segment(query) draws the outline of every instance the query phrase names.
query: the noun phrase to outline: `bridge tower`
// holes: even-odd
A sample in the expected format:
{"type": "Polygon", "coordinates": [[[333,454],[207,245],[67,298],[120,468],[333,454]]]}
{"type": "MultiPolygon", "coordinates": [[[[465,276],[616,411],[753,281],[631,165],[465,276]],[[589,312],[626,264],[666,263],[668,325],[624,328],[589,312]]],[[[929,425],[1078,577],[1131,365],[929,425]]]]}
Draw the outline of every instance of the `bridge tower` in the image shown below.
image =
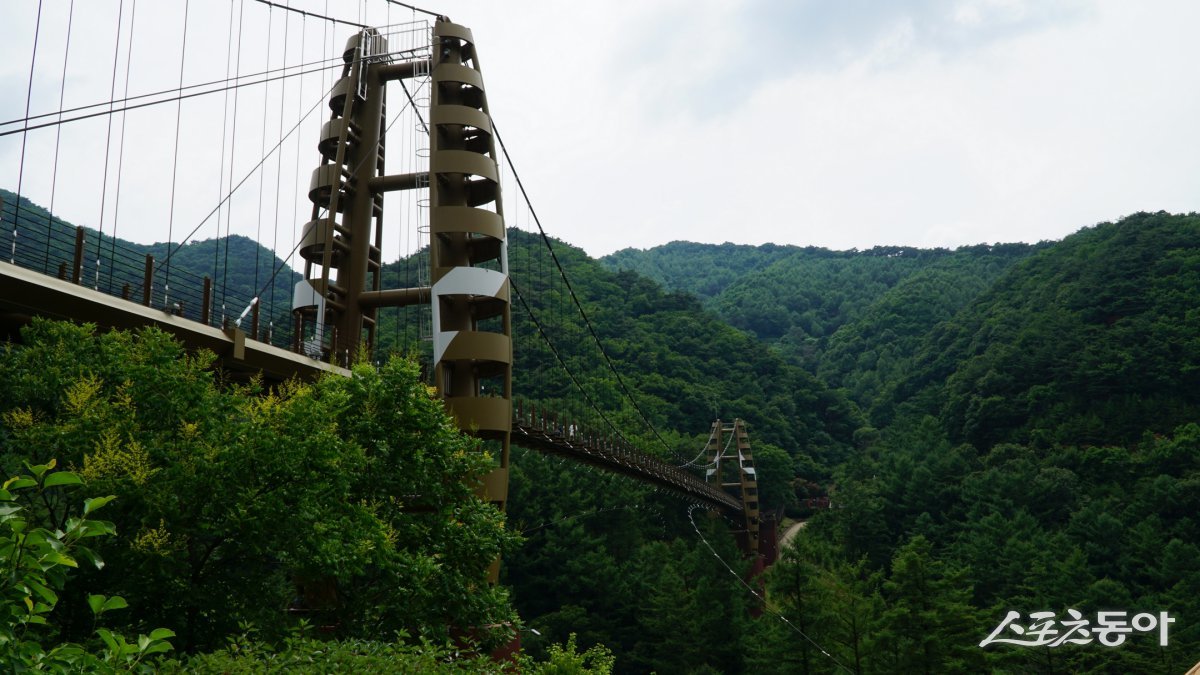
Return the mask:
{"type": "MultiPolygon", "coordinates": [[[[305,225],[299,251],[305,262],[304,279],[296,285],[293,306],[298,350],[348,366],[360,350],[373,350],[378,308],[426,303],[431,304],[434,378],[436,389],[460,427],[492,443],[499,462],[495,470],[481,480],[480,492],[503,509],[506,501],[512,414],[512,344],[507,249],[495,140],[474,40],[470,30],[439,16],[429,35],[428,50],[406,51],[407,60],[397,61],[387,42],[393,27],[364,29],[346,42],[342,77],[333,87],[329,101],[332,116],[322,129],[318,147],[323,162],[311,175],[309,197],[313,204],[311,220],[305,225]],[[415,189],[428,189],[430,287],[381,289],[381,241],[383,233],[383,192],[415,189]],[[388,176],[384,163],[387,83],[397,80],[416,80],[414,90],[428,85],[429,170],[388,176]]],[[[406,104],[418,103],[406,86],[406,104]]]]}
{"type": "Polygon", "coordinates": [[[374,347],[378,307],[403,306],[429,300],[427,289],[382,289],[383,192],[424,187],[428,182],[427,172],[386,176],[385,165],[387,83],[405,79],[425,80],[429,77],[430,59],[419,57],[397,62],[388,45],[388,35],[370,27],[350,37],[344,49],[342,75],[331,89],[329,103],[331,118],[321,128],[318,148],[322,163],[312,172],[308,195],[312,204],[311,219],[304,225],[298,251],[304,262],[304,279],[296,284],[293,302],[297,350],[347,367],[363,348],[369,353],[374,347]]]}
{"type": "Polygon", "coordinates": [[[709,484],[733,494],[742,502],[743,510],[744,529],[736,531],[739,546],[745,555],[757,559],[759,551],[759,531],[760,527],[757,480],[747,431],[743,420],[735,419],[734,423],[724,423],[720,420],[714,421],[706,452],[707,464],[706,479],[709,484]]]}
{"type": "Polygon", "coordinates": [[[479,60],[471,30],[440,18],[433,28],[433,59],[430,122],[430,253],[435,385],[459,427],[495,444],[498,466],[481,482],[482,495],[503,509],[507,500],[509,451],[512,423],[512,353],[510,290],[506,237],[495,142],[479,60]]]}

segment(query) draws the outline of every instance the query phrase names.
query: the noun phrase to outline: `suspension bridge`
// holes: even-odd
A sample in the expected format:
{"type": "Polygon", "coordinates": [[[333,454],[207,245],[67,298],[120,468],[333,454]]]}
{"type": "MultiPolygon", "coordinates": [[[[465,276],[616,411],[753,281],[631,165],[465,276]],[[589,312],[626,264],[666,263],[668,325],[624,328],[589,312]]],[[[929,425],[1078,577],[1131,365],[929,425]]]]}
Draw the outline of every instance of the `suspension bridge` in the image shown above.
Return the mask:
{"type": "Polygon", "coordinates": [[[13,341],[32,316],[47,316],[118,328],[158,326],[193,348],[213,351],[224,370],[276,380],[349,372],[350,365],[398,351],[426,350],[432,384],[459,426],[490,444],[498,464],[481,482],[481,494],[504,509],[511,444],[577,461],[671,491],[729,518],[744,553],[760,566],[774,561],[774,531],[760,523],[757,482],[748,432],[743,421],[714,421],[702,452],[690,459],[661,439],[612,361],[532,207],[491,114],[474,35],[468,27],[410,5],[386,0],[384,16],[370,17],[364,2],[356,22],[288,4],[249,0],[214,5],[120,1],[98,15],[95,6],[40,1],[29,25],[29,68],[24,108],[0,122],[0,148],[18,160],[0,210],[0,324],[13,341]],[[566,340],[590,341],[639,421],[637,430],[610,413],[562,352],[566,340]],[[572,394],[550,401],[517,401],[512,382],[518,367],[522,373],[554,371],[572,394]],[[509,229],[523,223],[542,243],[510,260],[509,229]],[[119,237],[133,226],[142,238],[167,236],[165,243],[137,246],[119,237]],[[80,44],[82,27],[101,35],[110,27],[108,47],[80,44]],[[564,312],[586,329],[581,337],[562,328],[564,312]],[[549,311],[536,311],[535,293],[552,295],[549,311]],[[95,227],[73,226],[55,214],[64,212],[95,227]],[[75,81],[96,85],[79,94],[67,88],[75,81]],[[254,270],[234,267],[252,251],[254,270]],[[506,214],[505,194],[518,196],[506,214]]]}

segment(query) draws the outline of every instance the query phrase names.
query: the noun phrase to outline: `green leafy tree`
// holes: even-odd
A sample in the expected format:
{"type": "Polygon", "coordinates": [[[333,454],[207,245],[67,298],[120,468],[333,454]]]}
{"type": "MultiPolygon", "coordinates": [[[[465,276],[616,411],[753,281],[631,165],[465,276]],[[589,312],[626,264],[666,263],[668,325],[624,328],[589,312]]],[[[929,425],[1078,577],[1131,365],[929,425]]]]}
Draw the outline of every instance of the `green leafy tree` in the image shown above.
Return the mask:
{"type": "Polygon", "coordinates": [[[550,648],[547,660],[543,663],[528,661],[523,663],[525,670],[533,675],[608,675],[612,673],[615,662],[615,658],[609,650],[601,645],[596,645],[581,653],[577,649],[575,637],[572,633],[565,645],[554,644],[550,648]]]}
{"type": "Polygon", "coordinates": [[[65,606],[60,622],[67,636],[80,636],[90,629],[90,617],[78,610],[85,588],[130,599],[129,624],[173,625],[188,651],[216,646],[242,623],[252,622],[267,636],[282,636],[297,612],[343,635],[377,635],[397,630],[444,639],[451,629],[506,624],[513,618],[503,590],[485,584],[485,572],[495,558],[515,541],[498,511],[475,496],[469,480],[489,470],[492,461],[473,439],[459,433],[418,376],[416,364],[397,359],[379,368],[356,366],[352,377],[330,377],[311,384],[290,383],[266,392],[255,382],[222,384],[211,370],[211,354],[190,354],[159,330],[97,333],[91,327],[36,321],[23,332],[23,344],[6,346],[0,362],[0,456],[8,465],[60,456],[98,489],[120,496],[110,513],[122,536],[113,544],[109,568],[84,574],[65,591],[81,600],[65,606]]]}
{"type": "Polygon", "coordinates": [[[93,514],[113,500],[112,496],[85,499],[77,510],[67,502],[65,491],[84,484],[77,474],[67,471],[53,471],[57,463],[53,458],[45,464],[26,466],[30,474],[11,477],[0,486],[0,569],[4,573],[0,581],[0,662],[14,672],[28,671],[109,673],[114,672],[152,672],[152,658],[173,648],[169,640],[176,634],[167,628],[158,628],[132,642],[117,632],[95,625],[106,612],[129,607],[120,596],[89,595],[86,602],[91,611],[93,632],[103,646],[91,649],[79,644],[65,643],[47,648],[42,644],[51,633],[51,618],[72,569],[78,569],[80,559],[97,568],[105,566],[97,552],[81,543],[85,540],[115,534],[113,523],[94,519],[93,514]]]}
{"type": "Polygon", "coordinates": [[[926,673],[955,672],[977,672],[984,669],[985,660],[976,638],[983,626],[977,611],[970,604],[970,588],[965,582],[961,571],[951,569],[933,557],[931,544],[922,536],[917,536],[900,548],[893,559],[890,576],[884,584],[884,595],[887,605],[878,639],[878,663],[891,672],[926,673]]]}
{"type": "Polygon", "coordinates": [[[793,484],[795,476],[795,463],[786,451],[767,443],[754,445],[753,456],[758,482],[758,492],[760,499],[760,508],[765,511],[772,510],[783,511],[795,507],[796,496],[793,484]]]}

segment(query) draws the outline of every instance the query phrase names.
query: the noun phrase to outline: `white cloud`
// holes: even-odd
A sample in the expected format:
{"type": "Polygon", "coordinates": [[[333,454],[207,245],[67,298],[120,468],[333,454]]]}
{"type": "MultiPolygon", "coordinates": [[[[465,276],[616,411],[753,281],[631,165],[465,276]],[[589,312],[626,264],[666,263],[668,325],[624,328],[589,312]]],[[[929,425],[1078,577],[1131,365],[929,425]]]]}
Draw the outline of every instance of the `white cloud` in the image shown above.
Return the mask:
{"type": "MultiPolygon", "coordinates": [[[[474,30],[494,116],[548,232],[598,255],[629,246],[646,247],[677,239],[865,248],[877,244],[949,245],[1062,237],[1080,227],[1140,210],[1196,211],[1195,176],[1200,175],[1200,90],[1193,86],[1200,47],[1188,31],[1200,22],[1200,5],[1188,2],[1022,2],[1018,0],[923,0],[903,3],[677,0],[631,3],[496,2],[447,0],[435,8],[474,30]]],[[[144,241],[164,238],[169,206],[161,194],[175,128],[173,105],[129,117],[129,138],[141,141],[125,171],[140,199],[123,202],[122,232],[144,241]]],[[[177,207],[177,222],[194,225],[216,204],[221,172],[229,184],[229,157],[221,164],[222,102],[219,96],[184,106],[187,195],[177,207]]],[[[96,225],[106,123],[93,121],[64,126],[57,206],[69,218],[96,225]]],[[[159,56],[135,61],[134,88],[173,86],[177,76],[178,3],[159,3],[139,16],[138,41],[159,56]]],[[[72,59],[67,104],[106,99],[110,82],[115,16],[92,9],[91,31],[76,29],[80,53],[93,54],[91,69],[72,59]]],[[[307,217],[303,194],[310,164],[316,166],[314,129],[285,144],[283,176],[269,162],[264,187],[283,184],[283,220],[307,217]]],[[[224,77],[229,5],[197,15],[187,81],[224,77]]],[[[261,156],[262,91],[247,89],[242,93],[238,150],[232,173],[241,178],[261,156]]],[[[35,83],[34,110],[56,108],[64,28],[47,19],[44,71],[35,83]]],[[[266,20],[273,17],[273,64],[279,60],[281,14],[247,0],[245,15],[259,37],[244,43],[244,72],[264,69],[266,20]]],[[[25,192],[47,203],[54,133],[30,133],[25,192]]],[[[8,91],[25,89],[31,38],[20,30],[4,47],[0,78],[8,91]]],[[[251,181],[235,206],[235,231],[254,234],[258,185],[251,181]]],[[[14,188],[20,136],[0,137],[0,184],[14,188]]],[[[373,23],[407,20],[411,13],[372,1],[366,18],[373,23]]],[[[305,21],[307,49],[319,51],[322,38],[343,44],[346,28],[332,38],[313,20],[305,21]]],[[[266,103],[268,139],[280,136],[277,91],[266,103]]],[[[512,224],[531,227],[511,189],[505,201],[512,224]]],[[[0,106],[4,120],[23,115],[24,97],[8,97],[0,106]]],[[[32,26],[32,5],[22,5],[11,14],[13,26],[32,26]]],[[[289,121],[298,116],[301,105],[294,87],[289,91],[289,121]]],[[[328,84],[309,78],[305,99],[328,84]]],[[[298,54],[294,24],[289,49],[298,54]]],[[[392,143],[388,161],[403,153],[392,143]]]]}

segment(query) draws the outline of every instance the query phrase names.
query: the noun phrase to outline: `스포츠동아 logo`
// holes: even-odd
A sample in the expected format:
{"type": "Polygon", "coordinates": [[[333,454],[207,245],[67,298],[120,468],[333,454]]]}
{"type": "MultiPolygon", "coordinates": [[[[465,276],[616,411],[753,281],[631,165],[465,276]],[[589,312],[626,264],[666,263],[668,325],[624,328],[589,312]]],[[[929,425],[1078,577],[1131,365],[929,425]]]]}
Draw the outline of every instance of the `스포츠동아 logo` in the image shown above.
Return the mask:
{"type": "Polygon", "coordinates": [[[1096,613],[1094,622],[1076,609],[1067,609],[1067,617],[1059,619],[1056,613],[1048,611],[1031,612],[1028,616],[1028,621],[1023,623],[1021,612],[1010,610],[1000,624],[978,646],[985,647],[994,644],[1006,644],[1025,647],[1049,646],[1057,647],[1069,644],[1084,645],[1096,642],[1106,647],[1115,647],[1123,644],[1128,636],[1135,632],[1146,633],[1158,629],[1160,647],[1168,645],[1168,626],[1176,621],[1165,611],[1155,614],[1146,612],[1137,614],[1130,618],[1128,611],[1101,611],[1096,613]]]}

